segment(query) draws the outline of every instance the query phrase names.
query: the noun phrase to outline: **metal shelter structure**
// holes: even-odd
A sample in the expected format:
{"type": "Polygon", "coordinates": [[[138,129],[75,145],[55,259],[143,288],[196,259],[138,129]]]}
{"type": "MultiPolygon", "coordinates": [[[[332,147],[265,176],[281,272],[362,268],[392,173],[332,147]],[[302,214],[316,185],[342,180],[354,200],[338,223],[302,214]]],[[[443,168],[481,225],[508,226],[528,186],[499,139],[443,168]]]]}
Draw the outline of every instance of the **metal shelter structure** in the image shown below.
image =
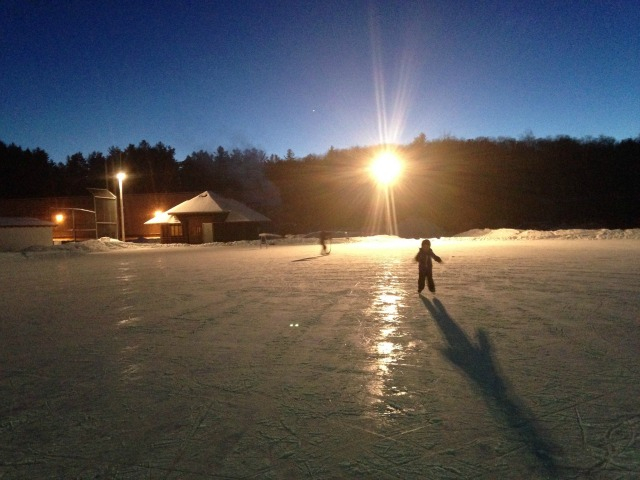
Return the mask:
{"type": "Polygon", "coordinates": [[[96,238],[106,237],[115,238],[119,238],[117,211],[117,197],[107,189],[93,188],[86,189],[93,195],[94,203],[95,222],[96,238]]]}
{"type": "MultiPolygon", "coordinates": [[[[72,221],[71,226],[71,230],[74,242],[76,242],[78,237],[78,232],[94,232],[95,238],[97,238],[97,228],[78,228],[76,221],[76,212],[80,212],[92,214],[94,218],[94,222],[92,222],[95,226],[95,211],[80,208],[70,207],[58,207],[54,209],[57,211],[70,211],[72,221]]],[[[82,222],[83,225],[86,225],[86,222],[82,222]]]]}

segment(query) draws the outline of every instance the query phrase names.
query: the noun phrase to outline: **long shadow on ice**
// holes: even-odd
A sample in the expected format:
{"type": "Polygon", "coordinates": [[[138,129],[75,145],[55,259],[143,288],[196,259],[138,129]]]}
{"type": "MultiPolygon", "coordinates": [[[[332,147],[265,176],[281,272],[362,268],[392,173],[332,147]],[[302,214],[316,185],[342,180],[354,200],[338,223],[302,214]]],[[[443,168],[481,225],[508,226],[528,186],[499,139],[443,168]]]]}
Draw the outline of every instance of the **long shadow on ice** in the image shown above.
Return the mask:
{"type": "Polygon", "coordinates": [[[309,257],[292,260],[292,262],[297,262],[308,261],[324,257],[325,255],[320,254],[320,255],[309,257]]]}
{"type": "Polygon", "coordinates": [[[448,344],[443,353],[453,364],[460,368],[475,385],[482,395],[493,416],[503,421],[518,434],[522,441],[539,460],[548,474],[554,476],[557,472],[557,467],[552,456],[552,452],[557,451],[557,447],[543,437],[536,426],[533,416],[516,396],[510,392],[508,386],[500,375],[495,361],[492,354],[492,348],[487,333],[481,329],[477,330],[477,344],[471,340],[454,320],[450,317],[442,303],[437,298],[431,302],[427,297],[421,296],[423,302],[436,322],[448,344]]]}

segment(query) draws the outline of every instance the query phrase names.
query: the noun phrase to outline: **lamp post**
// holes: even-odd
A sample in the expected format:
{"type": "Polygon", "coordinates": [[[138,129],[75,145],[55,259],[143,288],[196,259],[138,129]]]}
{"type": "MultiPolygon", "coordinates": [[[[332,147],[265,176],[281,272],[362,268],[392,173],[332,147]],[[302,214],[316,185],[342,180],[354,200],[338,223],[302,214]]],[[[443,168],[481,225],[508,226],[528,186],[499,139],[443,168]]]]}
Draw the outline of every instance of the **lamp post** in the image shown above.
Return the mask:
{"type": "Polygon", "coordinates": [[[119,187],[120,205],[120,212],[121,230],[122,242],[126,241],[124,222],[123,196],[123,188],[122,183],[126,176],[125,172],[120,172],[115,176],[118,180],[119,187]]]}

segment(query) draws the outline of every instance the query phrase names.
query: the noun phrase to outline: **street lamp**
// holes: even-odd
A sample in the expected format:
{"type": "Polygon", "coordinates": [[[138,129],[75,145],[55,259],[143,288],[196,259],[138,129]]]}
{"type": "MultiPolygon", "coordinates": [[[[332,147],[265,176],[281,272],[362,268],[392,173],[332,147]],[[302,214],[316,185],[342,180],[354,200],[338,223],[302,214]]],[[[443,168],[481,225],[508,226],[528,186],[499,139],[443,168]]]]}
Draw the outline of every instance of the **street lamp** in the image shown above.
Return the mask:
{"type": "Polygon", "coordinates": [[[120,205],[120,211],[121,229],[122,241],[126,241],[124,222],[123,196],[123,188],[122,183],[126,176],[125,172],[120,172],[115,176],[118,180],[119,187],[120,205]]]}

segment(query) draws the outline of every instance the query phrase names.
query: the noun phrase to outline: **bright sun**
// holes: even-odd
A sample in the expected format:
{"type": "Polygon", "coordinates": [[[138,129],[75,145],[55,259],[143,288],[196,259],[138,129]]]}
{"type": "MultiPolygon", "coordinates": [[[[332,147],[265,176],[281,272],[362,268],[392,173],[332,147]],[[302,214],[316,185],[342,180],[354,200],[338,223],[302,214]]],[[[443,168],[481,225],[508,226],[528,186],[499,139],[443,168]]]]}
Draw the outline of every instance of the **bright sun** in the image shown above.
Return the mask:
{"type": "Polygon", "coordinates": [[[402,164],[396,155],[390,152],[384,152],[377,157],[370,166],[370,172],[378,183],[385,185],[389,185],[395,181],[400,174],[402,169],[402,164]]]}

